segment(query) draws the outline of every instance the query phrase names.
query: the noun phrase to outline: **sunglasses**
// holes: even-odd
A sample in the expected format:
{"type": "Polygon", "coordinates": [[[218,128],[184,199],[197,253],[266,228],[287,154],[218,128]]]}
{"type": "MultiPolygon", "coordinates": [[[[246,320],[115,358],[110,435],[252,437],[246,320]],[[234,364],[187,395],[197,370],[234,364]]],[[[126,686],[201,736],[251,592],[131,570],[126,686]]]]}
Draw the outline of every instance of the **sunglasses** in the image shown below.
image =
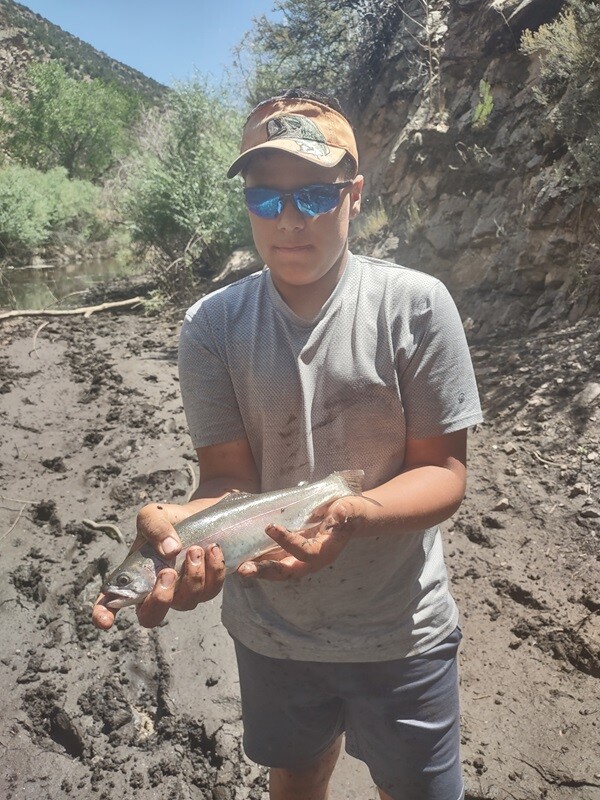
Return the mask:
{"type": "Polygon", "coordinates": [[[285,201],[291,199],[298,211],[305,216],[312,217],[331,211],[339,204],[341,190],[352,185],[353,181],[349,180],[344,182],[314,184],[301,187],[290,192],[282,192],[275,189],[260,187],[245,188],[244,192],[246,204],[251,213],[265,219],[275,219],[282,213],[285,201]]]}

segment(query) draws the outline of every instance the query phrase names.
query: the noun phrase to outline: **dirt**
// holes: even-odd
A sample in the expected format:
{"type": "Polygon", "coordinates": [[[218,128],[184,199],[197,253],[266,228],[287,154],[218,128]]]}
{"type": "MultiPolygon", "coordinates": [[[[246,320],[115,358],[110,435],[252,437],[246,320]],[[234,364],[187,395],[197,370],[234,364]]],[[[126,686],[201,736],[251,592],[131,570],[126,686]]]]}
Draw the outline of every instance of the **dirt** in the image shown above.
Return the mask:
{"type": "MultiPolygon", "coordinates": [[[[7,800],[62,800],[66,798],[194,800],[266,800],[266,773],[243,756],[237,680],[231,644],[219,621],[219,598],[190,613],[174,613],[155,631],[140,629],[130,608],[120,613],[115,630],[102,634],[90,624],[90,608],[106,571],[122,559],[127,547],[111,538],[111,529],[93,530],[83,520],[116,524],[127,541],[132,540],[137,509],[148,500],[185,500],[191,488],[194,460],[181,407],[176,372],[177,320],[163,322],[130,313],[51,321],[34,337],[40,320],[11,320],[0,327],[0,564],[0,679],[5,692],[0,715],[0,797],[7,800]]],[[[600,526],[600,331],[591,318],[570,327],[556,326],[528,336],[496,337],[471,343],[486,419],[470,436],[470,489],[461,510],[444,526],[447,558],[454,592],[462,613],[463,761],[470,800],[600,800],[599,734],[600,622],[599,530],[600,526]]],[[[345,756],[334,774],[332,800],[373,800],[376,796],[364,767],[345,756]]]]}

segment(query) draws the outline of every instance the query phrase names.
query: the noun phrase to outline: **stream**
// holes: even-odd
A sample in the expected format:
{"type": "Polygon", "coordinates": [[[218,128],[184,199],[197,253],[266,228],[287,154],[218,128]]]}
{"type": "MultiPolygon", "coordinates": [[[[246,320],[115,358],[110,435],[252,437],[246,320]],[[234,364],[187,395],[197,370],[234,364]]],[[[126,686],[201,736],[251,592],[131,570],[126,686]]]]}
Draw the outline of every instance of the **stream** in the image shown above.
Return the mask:
{"type": "Polygon", "coordinates": [[[69,305],[79,305],[77,293],[83,293],[96,284],[123,275],[131,275],[136,269],[130,264],[124,265],[117,259],[95,259],[54,266],[50,265],[34,265],[18,268],[5,268],[0,271],[0,308],[13,309],[39,309],[69,305]],[[66,300],[70,294],[67,304],[60,301],[66,300]]]}

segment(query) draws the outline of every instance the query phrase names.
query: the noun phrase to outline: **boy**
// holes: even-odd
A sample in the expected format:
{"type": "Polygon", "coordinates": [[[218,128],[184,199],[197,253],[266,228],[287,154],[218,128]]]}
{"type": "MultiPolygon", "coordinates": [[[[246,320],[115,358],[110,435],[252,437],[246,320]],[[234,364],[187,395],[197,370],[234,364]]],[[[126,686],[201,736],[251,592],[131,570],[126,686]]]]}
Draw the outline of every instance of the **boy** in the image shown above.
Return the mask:
{"type": "MultiPolygon", "coordinates": [[[[185,505],[149,505],[139,513],[137,546],[145,539],[169,557],[180,549],[173,525],[233,490],[266,491],[320,478],[335,470],[364,469],[364,495],[344,498],[329,505],[312,540],[273,525],[267,531],[282,548],[281,555],[243,564],[224,584],[223,622],[234,639],[239,668],[246,752],[254,761],[269,766],[271,800],[324,800],[344,732],[348,752],[366,762],[383,800],[458,800],[464,795],[459,756],[459,721],[456,655],[460,637],[457,608],[449,594],[438,525],[458,509],[466,486],[466,429],[481,420],[476,387],[460,318],[444,286],[431,276],[388,263],[349,254],[348,224],[359,212],[363,184],[352,127],[331,99],[296,89],[255,107],[244,126],[240,157],[231,166],[229,178],[241,171],[255,244],[266,269],[201,299],[187,313],[180,341],[180,380],[186,415],[199,460],[201,480],[195,499],[185,505]]],[[[175,570],[163,569],[153,592],[138,609],[140,623],[149,627],[160,623],[170,607],[185,611],[216,595],[223,585],[224,567],[219,548],[189,548],[183,578],[176,584],[175,570]]],[[[99,601],[93,614],[98,627],[110,628],[115,615],[99,601]]]]}

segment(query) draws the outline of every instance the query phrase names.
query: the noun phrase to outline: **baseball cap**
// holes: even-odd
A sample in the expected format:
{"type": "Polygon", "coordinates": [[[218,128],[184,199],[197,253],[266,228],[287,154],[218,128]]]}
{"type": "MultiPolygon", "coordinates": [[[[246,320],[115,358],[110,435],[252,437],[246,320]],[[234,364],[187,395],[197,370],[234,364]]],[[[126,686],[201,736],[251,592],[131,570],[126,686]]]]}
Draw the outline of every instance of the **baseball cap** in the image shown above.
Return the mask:
{"type": "Polygon", "coordinates": [[[267,100],[255,107],[247,119],[243,130],[239,156],[232,164],[227,174],[229,179],[243,170],[252,155],[265,149],[276,149],[292,154],[313,163],[327,167],[337,166],[346,154],[350,155],[358,166],[358,153],[355,137],[349,122],[343,115],[328,106],[316,101],[299,98],[276,97],[267,100]]]}

